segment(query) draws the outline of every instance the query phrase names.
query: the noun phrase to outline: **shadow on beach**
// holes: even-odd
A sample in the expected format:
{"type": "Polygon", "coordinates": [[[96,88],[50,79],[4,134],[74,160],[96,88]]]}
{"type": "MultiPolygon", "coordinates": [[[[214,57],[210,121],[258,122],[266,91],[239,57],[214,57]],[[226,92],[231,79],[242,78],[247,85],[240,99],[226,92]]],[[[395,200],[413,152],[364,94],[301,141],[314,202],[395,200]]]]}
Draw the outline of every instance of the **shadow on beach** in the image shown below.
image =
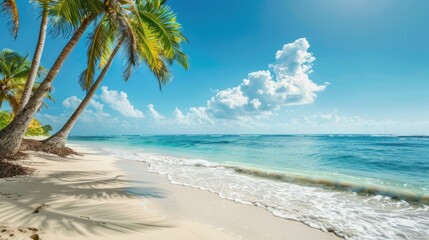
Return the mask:
{"type": "Polygon", "coordinates": [[[146,208],[135,203],[140,200],[134,193],[145,198],[166,198],[166,193],[156,188],[146,187],[140,182],[128,180],[121,175],[116,175],[110,171],[93,171],[84,169],[77,171],[67,169],[67,162],[79,161],[80,159],[73,157],[63,158],[41,153],[35,153],[37,158],[30,160],[29,164],[34,167],[50,164],[43,159],[50,161],[63,161],[61,165],[65,167],[64,171],[56,170],[30,177],[20,177],[5,179],[0,184],[0,222],[6,222],[14,225],[38,227],[40,229],[46,229],[65,232],[82,236],[87,235],[102,235],[118,233],[124,234],[144,231],[149,229],[168,228],[173,226],[163,223],[166,222],[155,215],[142,214],[146,208]],[[130,199],[136,199],[130,204],[130,199]],[[136,210],[136,205],[141,209],[136,210]]]}

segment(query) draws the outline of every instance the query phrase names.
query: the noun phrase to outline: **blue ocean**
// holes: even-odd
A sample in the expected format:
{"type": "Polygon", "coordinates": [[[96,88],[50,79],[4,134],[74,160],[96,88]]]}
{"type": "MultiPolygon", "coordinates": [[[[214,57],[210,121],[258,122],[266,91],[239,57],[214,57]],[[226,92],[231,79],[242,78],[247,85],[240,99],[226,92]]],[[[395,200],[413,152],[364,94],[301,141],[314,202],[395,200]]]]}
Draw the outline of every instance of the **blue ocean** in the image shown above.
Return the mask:
{"type": "Polygon", "coordinates": [[[164,175],[173,183],[207,190],[217,194],[221,197],[245,204],[249,204],[264,208],[277,217],[299,221],[324,231],[331,231],[342,237],[355,240],[400,239],[425,240],[429,239],[429,137],[423,136],[356,135],[144,135],[136,136],[71,137],[71,143],[99,148],[123,159],[145,162],[149,167],[149,171],[164,175]]]}

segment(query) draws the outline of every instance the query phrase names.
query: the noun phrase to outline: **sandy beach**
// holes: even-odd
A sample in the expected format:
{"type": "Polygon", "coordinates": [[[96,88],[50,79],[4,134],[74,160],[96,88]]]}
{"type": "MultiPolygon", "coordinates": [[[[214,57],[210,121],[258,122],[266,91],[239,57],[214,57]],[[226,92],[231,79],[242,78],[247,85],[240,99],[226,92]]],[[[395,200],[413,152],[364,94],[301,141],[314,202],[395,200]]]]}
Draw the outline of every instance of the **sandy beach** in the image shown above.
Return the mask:
{"type": "Polygon", "coordinates": [[[76,0],[34,1],[0,0],[0,207],[0,240],[79,239],[157,239],[333,240],[429,240],[429,111],[425,111],[429,102],[429,33],[427,13],[429,1],[322,1],[256,1],[76,0]]]}
{"type": "Polygon", "coordinates": [[[63,158],[43,153],[30,152],[30,159],[21,161],[23,165],[38,169],[33,176],[18,177],[0,180],[0,239],[30,239],[30,235],[38,234],[41,239],[245,239],[318,239],[339,239],[335,235],[311,228],[301,223],[275,217],[264,209],[219,198],[216,194],[188,187],[170,184],[164,176],[147,172],[145,163],[120,160],[97,151],[72,144],[71,147],[82,155],[63,158]]]}

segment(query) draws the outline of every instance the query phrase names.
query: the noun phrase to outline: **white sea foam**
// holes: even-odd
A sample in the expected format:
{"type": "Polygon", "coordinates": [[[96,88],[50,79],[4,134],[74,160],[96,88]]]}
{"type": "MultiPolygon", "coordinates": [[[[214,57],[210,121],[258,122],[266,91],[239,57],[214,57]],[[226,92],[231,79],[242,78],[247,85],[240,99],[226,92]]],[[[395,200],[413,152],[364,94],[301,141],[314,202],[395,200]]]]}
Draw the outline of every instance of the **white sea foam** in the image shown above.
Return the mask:
{"type": "Polygon", "coordinates": [[[412,205],[404,201],[398,201],[382,195],[364,196],[352,192],[328,190],[317,186],[305,186],[287,182],[255,177],[237,173],[234,169],[214,164],[204,160],[194,160],[143,153],[134,154],[126,153],[117,153],[118,156],[127,159],[142,161],[148,164],[150,172],[166,175],[171,183],[189,186],[217,193],[219,197],[246,204],[250,204],[267,209],[274,215],[282,218],[300,221],[311,227],[334,232],[339,236],[352,240],[379,240],[383,239],[398,240],[408,239],[413,240],[427,240],[429,235],[429,205],[412,205]]]}

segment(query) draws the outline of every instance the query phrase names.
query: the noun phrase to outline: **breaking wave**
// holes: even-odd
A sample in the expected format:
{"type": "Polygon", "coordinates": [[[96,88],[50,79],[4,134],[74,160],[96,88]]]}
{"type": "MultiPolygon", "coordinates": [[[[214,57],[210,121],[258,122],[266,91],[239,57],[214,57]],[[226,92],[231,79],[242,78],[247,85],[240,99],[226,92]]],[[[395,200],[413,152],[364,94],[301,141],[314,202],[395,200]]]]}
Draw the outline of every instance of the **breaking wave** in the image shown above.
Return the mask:
{"type": "Polygon", "coordinates": [[[307,176],[300,174],[270,171],[243,166],[236,166],[219,164],[199,159],[188,159],[144,153],[115,153],[123,158],[140,161],[148,164],[150,172],[166,175],[171,183],[188,186],[205,190],[218,194],[219,197],[245,204],[255,205],[266,209],[278,217],[302,222],[311,227],[332,232],[341,237],[352,240],[378,240],[385,239],[400,240],[405,239],[422,240],[429,236],[429,196],[421,191],[414,191],[406,188],[370,183],[364,179],[343,179],[341,175],[336,177],[316,176],[307,176]]]}

